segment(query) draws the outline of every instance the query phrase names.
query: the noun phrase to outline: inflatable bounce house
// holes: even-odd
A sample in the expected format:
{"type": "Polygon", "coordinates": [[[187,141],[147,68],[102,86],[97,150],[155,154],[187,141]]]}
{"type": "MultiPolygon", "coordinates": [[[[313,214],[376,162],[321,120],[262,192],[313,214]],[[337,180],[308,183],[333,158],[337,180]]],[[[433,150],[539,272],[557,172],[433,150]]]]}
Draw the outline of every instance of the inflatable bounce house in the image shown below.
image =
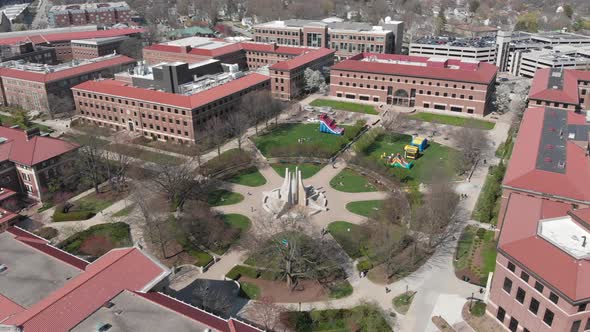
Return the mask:
{"type": "Polygon", "coordinates": [[[337,135],[343,135],[344,133],[344,128],[343,128],[336,126],[336,124],[335,120],[330,118],[327,114],[323,113],[319,116],[320,126],[320,132],[325,133],[327,133],[337,135]]]}
{"type": "Polygon", "coordinates": [[[384,153],[381,155],[381,159],[385,159],[386,162],[389,166],[394,167],[409,169],[413,166],[413,162],[408,162],[398,153],[395,155],[389,155],[389,156],[384,153]]]}
{"type": "Polygon", "coordinates": [[[425,138],[414,136],[413,136],[411,141],[409,145],[405,145],[404,150],[405,154],[405,158],[410,159],[417,159],[420,155],[420,153],[424,151],[427,148],[428,144],[428,140],[425,138]]]}

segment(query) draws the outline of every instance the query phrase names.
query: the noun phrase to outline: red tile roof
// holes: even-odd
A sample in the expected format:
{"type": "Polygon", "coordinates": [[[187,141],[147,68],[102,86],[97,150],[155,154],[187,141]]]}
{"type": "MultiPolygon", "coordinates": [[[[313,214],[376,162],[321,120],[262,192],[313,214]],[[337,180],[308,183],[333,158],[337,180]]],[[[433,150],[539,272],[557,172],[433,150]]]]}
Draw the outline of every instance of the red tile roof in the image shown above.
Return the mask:
{"type": "Polygon", "coordinates": [[[529,99],[531,99],[572,104],[579,104],[578,89],[578,75],[583,76],[582,71],[570,70],[564,70],[562,74],[563,76],[563,87],[555,89],[553,87],[549,87],[549,80],[552,70],[551,68],[547,68],[543,69],[540,69],[536,71],[532,81],[529,93],[529,99]]]}
{"type": "Polygon", "coordinates": [[[87,266],[84,272],[72,279],[64,286],[29,308],[7,319],[3,324],[22,327],[26,332],[47,331],[66,331],[71,329],[91,314],[103,304],[124,290],[141,291],[146,291],[169,274],[169,270],[153,260],[136,248],[124,248],[112,250],[87,266]]]}
{"type": "Polygon", "coordinates": [[[118,55],[113,57],[107,57],[98,61],[52,72],[47,73],[28,71],[12,68],[0,68],[0,76],[2,77],[15,78],[25,80],[45,83],[60,80],[65,78],[74,77],[84,74],[99,71],[106,68],[122,65],[132,64],[135,63],[135,59],[122,55],[118,55]]]}
{"type": "Polygon", "coordinates": [[[569,212],[570,217],[571,216],[579,222],[581,223],[585,223],[589,228],[590,226],[590,208],[583,208],[581,209],[573,210],[569,212]]]}
{"type": "Polygon", "coordinates": [[[149,293],[135,292],[135,294],[162,306],[210,327],[222,332],[261,332],[261,329],[232,318],[226,319],[220,317],[198,308],[192,306],[176,299],[161,293],[151,292],[149,293]]]}
{"type": "Polygon", "coordinates": [[[77,32],[55,33],[48,33],[40,35],[23,36],[7,38],[0,38],[0,45],[8,45],[30,40],[35,43],[37,43],[68,41],[76,39],[88,39],[97,38],[112,37],[135,34],[144,32],[144,29],[135,29],[128,28],[124,29],[115,29],[105,30],[87,31],[77,32]]]}
{"type": "Polygon", "coordinates": [[[316,50],[310,51],[302,55],[296,57],[292,59],[279,62],[275,64],[270,67],[271,70],[291,70],[305,65],[311,62],[335,53],[335,50],[325,48],[321,48],[316,50]]]}
{"type": "Polygon", "coordinates": [[[590,283],[587,282],[590,277],[590,261],[583,259],[575,259],[564,251],[537,235],[538,222],[543,219],[565,216],[571,207],[569,204],[559,203],[536,197],[512,193],[509,198],[498,245],[500,252],[523,265],[530,271],[573,301],[577,301],[590,298],[590,283]]]}
{"type": "Polygon", "coordinates": [[[0,187],[0,203],[16,195],[17,193],[14,191],[8,188],[0,187]]]}
{"type": "Polygon", "coordinates": [[[33,136],[27,140],[26,131],[20,129],[16,129],[0,126],[0,137],[7,140],[0,144],[0,161],[8,160],[29,166],[33,166],[47,160],[77,149],[79,145],[51,137],[33,136]]]}
{"type": "MultiPolygon", "coordinates": [[[[565,173],[551,172],[537,169],[537,160],[543,127],[545,112],[545,108],[530,108],[525,112],[514,147],[508,168],[503,182],[504,186],[546,194],[590,202],[590,163],[585,150],[573,142],[568,140],[566,144],[566,164],[565,173]]],[[[568,112],[568,121],[572,121],[578,117],[584,118],[584,115],[568,112]]]]}
{"type": "Polygon", "coordinates": [[[7,318],[8,317],[18,312],[25,310],[24,308],[19,305],[8,298],[0,294],[0,322],[7,318]]]}
{"type": "Polygon", "coordinates": [[[26,231],[17,227],[11,227],[6,230],[7,232],[15,236],[15,239],[40,251],[47,255],[83,271],[89,263],[82,259],[61,250],[51,245],[49,241],[36,235],[26,231]]]}
{"type": "Polygon", "coordinates": [[[385,54],[362,53],[352,58],[340,62],[331,67],[331,71],[341,70],[346,71],[363,72],[404,76],[422,78],[435,79],[464,82],[482,84],[489,84],[495,81],[497,71],[497,67],[489,63],[481,62],[477,65],[466,63],[456,59],[447,59],[446,64],[460,67],[456,69],[442,67],[443,64],[421,66],[391,63],[360,61],[361,59],[369,57],[375,57],[380,59],[404,60],[409,61],[426,63],[429,58],[425,57],[385,54]]]}
{"type": "Polygon", "coordinates": [[[271,79],[267,76],[256,73],[252,73],[245,76],[226,83],[189,96],[145,89],[126,85],[126,83],[111,80],[89,81],[80,84],[73,87],[72,90],[77,90],[105,94],[166,105],[187,109],[194,109],[212,102],[224,97],[269,80],[271,79]]]}

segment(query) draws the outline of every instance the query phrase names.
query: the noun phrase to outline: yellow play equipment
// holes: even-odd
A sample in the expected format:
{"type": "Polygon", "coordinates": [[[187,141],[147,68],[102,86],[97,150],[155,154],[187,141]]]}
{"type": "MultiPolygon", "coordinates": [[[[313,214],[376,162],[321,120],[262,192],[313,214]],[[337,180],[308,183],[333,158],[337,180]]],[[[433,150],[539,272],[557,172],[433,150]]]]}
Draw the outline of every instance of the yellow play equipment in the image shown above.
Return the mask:
{"type": "Polygon", "coordinates": [[[410,159],[417,159],[417,158],[419,154],[419,147],[417,146],[409,145],[405,145],[404,150],[405,154],[405,158],[410,159]]]}

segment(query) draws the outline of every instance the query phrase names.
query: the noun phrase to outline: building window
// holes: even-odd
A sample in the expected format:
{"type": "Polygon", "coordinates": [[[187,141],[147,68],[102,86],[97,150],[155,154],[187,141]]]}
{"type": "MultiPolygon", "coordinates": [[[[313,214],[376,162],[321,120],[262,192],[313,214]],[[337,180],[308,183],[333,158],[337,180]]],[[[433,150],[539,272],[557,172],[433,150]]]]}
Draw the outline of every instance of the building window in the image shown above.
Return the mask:
{"type": "Polygon", "coordinates": [[[548,309],[546,309],[545,312],[543,319],[543,323],[544,322],[549,326],[551,326],[554,318],[554,313],[548,309]]]}
{"type": "Polygon", "coordinates": [[[513,317],[511,317],[509,325],[509,330],[513,332],[516,332],[518,327],[518,321],[513,317]]]}
{"type": "Polygon", "coordinates": [[[590,318],[588,318],[585,325],[584,330],[587,331],[585,330],[590,330],[590,318]]]}
{"type": "Polygon", "coordinates": [[[526,282],[528,282],[529,278],[529,276],[526,272],[522,271],[521,272],[521,276],[520,274],[521,279],[525,281],[526,282]]]}
{"type": "Polygon", "coordinates": [[[503,285],[503,289],[508,293],[510,294],[512,285],[512,281],[508,278],[505,278],[503,285]]]}
{"type": "Polygon", "coordinates": [[[534,288],[541,293],[543,292],[544,288],[544,286],[540,283],[537,281],[536,280],[534,288]]]}
{"type": "Polygon", "coordinates": [[[573,322],[571,327],[570,332],[578,332],[581,326],[581,320],[578,320],[573,322]]]}
{"type": "Polygon", "coordinates": [[[539,301],[534,298],[531,298],[530,304],[529,307],[529,311],[530,311],[536,315],[538,313],[539,305],[539,301]]]}
{"type": "Polygon", "coordinates": [[[521,303],[524,303],[524,298],[525,300],[526,293],[522,288],[518,287],[516,296],[516,300],[521,303]]]}
{"type": "Polygon", "coordinates": [[[585,304],[580,304],[578,307],[578,312],[581,312],[586,311],[587,303],[583,303],[585,304]]]}
{"type": "Polygon", "coordinates": [[[496,318],[501,322],[503,322],[505,317],[506,312],[505,311],[502,307],[499,307],[498,310],[496,318]]]}
{"type": "Polygon", "coordinates": [[[549,299],[554,303],[557,304],[559,300],[559,298],[555,293],[551,292],[550,293],[549,299]]]}

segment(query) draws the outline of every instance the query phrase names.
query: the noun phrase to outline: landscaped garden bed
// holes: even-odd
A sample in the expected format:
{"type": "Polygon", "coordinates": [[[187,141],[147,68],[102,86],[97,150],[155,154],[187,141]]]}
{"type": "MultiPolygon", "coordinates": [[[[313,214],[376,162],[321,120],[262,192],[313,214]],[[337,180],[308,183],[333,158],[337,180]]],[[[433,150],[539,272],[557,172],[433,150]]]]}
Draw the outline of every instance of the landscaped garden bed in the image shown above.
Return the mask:
{"type": "Polygon", "coordinates": [[[348,309],[339,309],[317,310],[309,312],[286,312],[281,315],[281,321],[288,329],[296,331],[315,331],[338,332],[356,331],[371,332],[388,332],[392,331],[382,313],[376,306],[365,304],[348,309]]]}
{"type": "Polygon", "coordinates": [[[108,223],[95,225],[85,230],[75,234],[60,243],[58,247],[74,255],[86,255],[95,257],[99,257],[112,249],[121,247],[132,246],[129,225],[120,221],[116,223],[108,223]]]}
{"type": "Polygon", "coordinates": [[[330,183],[331,187],[337,190],[344,192],[354,193],[365,192],[372,192],[377,191],[377,188],[372,184],[368,178],[359,174],[355,171],[349,168],[346,168],[333,178],[331,179],[330,183]]]}
{"type": "Polygon", "coordinates": [[[408,116],[411,119],[448,125],[466,127],[471,127],[480,129],[489,130],[493,129],[496,123],[488,121],[466,117],[455,116],[424,112],[421,112],[416,114],[408,116]]]}
{"type": "Polygon", "coordinates": [[[379,114],[372,105],[355,103],[350,102],[333,100],[325,99],[316,99],[310,103],[311,106],[322,107],[326,106],[331,107],[336,110],[341,110],[351,112],[355,112],[368,114],[375,115],[379,114]]]}
{"type": "Polygon", "coordinates": [[[86,220],[91,218],[101,211],[107,208],[116,202],[126,197],[129,193],[126,191],[115,191],[108,189],[99,193],[93,192],[75,201],[58,205],[55,209],[53,216],[53,222],[69,221],[86,220]],[[71,207],[67,207],[71,204],[71,207]]]}
{"type": "Polygon", "coordinates": [[[496,247],[497,243],[494,239],[495,232],[469,225],[464,230],[459,240],[455,255],[454,266],[457,277],[463,280],[469,279],[469,282],[485,287],[489,273],[494,271],[497,252],[496,247]]]}
{"type": "Polygon", "coordinates": [[[491,166],[479,196],[472,214],[472,218],[481,222],[495,224],[497,224],[497,220],[500,208],[502,192],[501,186],[505,173],[506,167],[502,161],[498,166],[491,166]]]}

